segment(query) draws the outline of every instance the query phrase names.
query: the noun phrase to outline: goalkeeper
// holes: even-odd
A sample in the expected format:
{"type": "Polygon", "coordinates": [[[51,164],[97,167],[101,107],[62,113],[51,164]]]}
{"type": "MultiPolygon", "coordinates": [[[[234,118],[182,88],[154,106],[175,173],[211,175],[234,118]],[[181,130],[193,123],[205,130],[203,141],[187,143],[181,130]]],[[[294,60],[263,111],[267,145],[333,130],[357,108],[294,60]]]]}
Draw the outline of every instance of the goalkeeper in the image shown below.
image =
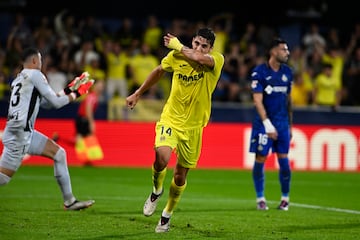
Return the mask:
{"type": "Polygon", "coordinates": [[[23,158],[26,154],[43,156],[53,160],[54,164],[54,175],[61,191],[65,210],[80,210],[92,206],[95,200],[80,201],[73,195],[71,182],[67,164],[66,153],[64,149],[48,137],[34,129],[35,122],[39,111],[40,106],[47,108],[60,108],[76,99],[82,95],[87,93],[89,88],[93,85],[94,81],[89,79],[89,76],[85,73],[75,79],[60,93],[56,94],[49,85],[45,75],[41,72],[42,64],[42,56],[38,49],[28,48],[23,51],[23,69],[13,81],[11,85],[11,94],[9,104],[7,121],[3,135],[2,141],[4,146],[0,162],[0,185],[6,185],[11,179],[20,166],[23,158]]]}
{"type": "Polygon", "coordinates": [[[188,171],[196,167],[201,152],[203,128],[207,125],[211,111],[211,97],[220,76],[224,63],[224,59],[223,55],[216,51],[212,51],[215,38],[214,32],[208,28],[200,28],[192,40],[192,48],[183,45],[175,36],[168,34],[164,37],[165,46],[172,50],[163,58],[160,65],[153,70],[142,85],[131,95],[126,99],[128,107],[133,108],[136,104],[142,94],[158,81],[165,72],[173,72],[171,91],[160,118],[156,125],[155,152],[155,160],[152,166],[152,176],[153,184],[151,193],[145,202],[143,212],[145,216],[150,216],[155,212],[158,202],[164,191],[164,181],[167,169],[167,165],[170,159],[172,151],[176,149],[177,161],[169,190],[169,194],[165,208],[163,209],[161,217],[155,229],[155,232],[165,232],[169,231],[170,225],[170,219],[176,206],[186,187],[186,182],[188,171]]]}

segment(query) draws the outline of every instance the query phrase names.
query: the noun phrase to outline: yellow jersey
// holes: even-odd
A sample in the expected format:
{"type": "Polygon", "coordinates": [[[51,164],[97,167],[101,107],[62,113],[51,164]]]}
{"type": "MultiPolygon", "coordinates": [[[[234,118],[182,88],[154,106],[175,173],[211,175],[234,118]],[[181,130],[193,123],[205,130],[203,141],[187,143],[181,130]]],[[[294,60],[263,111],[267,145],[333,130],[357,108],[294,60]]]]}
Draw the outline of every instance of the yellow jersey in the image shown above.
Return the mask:
{"type": "Polygon", "coordinates": [[[224,64],[224,57],[221,53],[214,51],[208,53],[214,58],[214,67],[211,69],[188,59],[182,54],[173,50],[168,53],[161,61],[161,66],[165,71],[173,73],[172,80],[172,84],[170,94],[164,106],[160,119],[160,121],[164,121],[168,123],[174,128],[180,130],[187,130],[206,126],[209,120],[211,112],[211,101],[212,94],[215,89],[224,64]]]}

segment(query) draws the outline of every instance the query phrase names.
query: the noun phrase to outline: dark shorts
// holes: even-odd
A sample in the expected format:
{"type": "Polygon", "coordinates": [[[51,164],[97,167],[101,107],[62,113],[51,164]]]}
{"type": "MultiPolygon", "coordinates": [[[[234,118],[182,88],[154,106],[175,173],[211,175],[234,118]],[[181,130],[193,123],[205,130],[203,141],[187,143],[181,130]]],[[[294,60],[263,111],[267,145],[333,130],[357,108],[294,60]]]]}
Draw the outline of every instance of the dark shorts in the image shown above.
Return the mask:
{"type": "Polygon", "coordinates": [[[282,153],[287,154],[289,151],[291,138],[290,135],[290,129],[284,129],[280,131],[278,131],[278,139],[274,141],[274,140],[270,139],[265,132],[264,129],[252,129],[251,137],[250,142],[250,147],[249,151],[255,153],[259,154],[263,156],[267,156],[270,152],[270,151],[274,153],[282,153]]]}
{"type": "Polygon", "coordinates": [[[83,117],[77,116],[76,118],[75,125],[76,129],[76,133],[79,134],[84,137],[89,135],[90,133],[90,128],[88,119],[83,117]]]}

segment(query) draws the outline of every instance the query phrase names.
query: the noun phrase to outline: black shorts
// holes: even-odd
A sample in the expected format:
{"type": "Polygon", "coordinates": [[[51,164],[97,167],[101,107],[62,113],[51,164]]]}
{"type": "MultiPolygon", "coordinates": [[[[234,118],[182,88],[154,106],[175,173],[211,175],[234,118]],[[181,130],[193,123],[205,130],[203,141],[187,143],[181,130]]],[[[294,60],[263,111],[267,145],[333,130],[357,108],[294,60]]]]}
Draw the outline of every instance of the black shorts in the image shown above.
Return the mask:
{"type": "Polygon", "coordinates": [[[88,119],[83,117],[77,116],[76,118],[75,125],[76,129],[76,133],[79,134],[84,137],[88,136],[90,133],[90,128],[88,119]]]}

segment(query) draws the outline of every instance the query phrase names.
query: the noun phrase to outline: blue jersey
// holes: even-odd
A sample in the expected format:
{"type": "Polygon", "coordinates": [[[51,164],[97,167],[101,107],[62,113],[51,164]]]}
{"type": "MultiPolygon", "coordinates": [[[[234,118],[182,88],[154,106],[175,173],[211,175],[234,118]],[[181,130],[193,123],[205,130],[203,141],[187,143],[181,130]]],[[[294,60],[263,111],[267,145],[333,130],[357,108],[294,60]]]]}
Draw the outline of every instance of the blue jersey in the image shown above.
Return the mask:
{"type": "Polygon", "coordinates": [[[255,111],[255,116],[252,124],[252,128],[249,152],[255,152],[261,155],[266,156],[272,148],[272,152],[283,153],[288,153],[290,145],[290,127],[288,107],[288,97],[291,91],[291,89],[293,78],[292,69],[283,63],[277,72],[274,71],[265,63],[254,68],[251,75],[252,82],[251,86],[254,93],[263,93],[263,104],[265,108],[267,117],[268,117],[278,132],[278,137],[275,141],[267,137],[263,123],[257,111],[255,111]]]}
{"type": "MultiPolygon", "coordinates": [[[[285,64],[281,64],[280,69],[275,72],[266,62],[254,68],[251,75],[251,82],[252,80],[251,88],[254,93],[263,93],[263,104],[265,108],[267,116],[278,131],[281,129],[289,127],[288,100],[288,95],[290,94],[293,80],[293,76],[292,69],[285,64]]],[[[262,121],[256,111],[255,117],[253,123],[255,128],[261,125],[262,127],[262,121]]]]}

